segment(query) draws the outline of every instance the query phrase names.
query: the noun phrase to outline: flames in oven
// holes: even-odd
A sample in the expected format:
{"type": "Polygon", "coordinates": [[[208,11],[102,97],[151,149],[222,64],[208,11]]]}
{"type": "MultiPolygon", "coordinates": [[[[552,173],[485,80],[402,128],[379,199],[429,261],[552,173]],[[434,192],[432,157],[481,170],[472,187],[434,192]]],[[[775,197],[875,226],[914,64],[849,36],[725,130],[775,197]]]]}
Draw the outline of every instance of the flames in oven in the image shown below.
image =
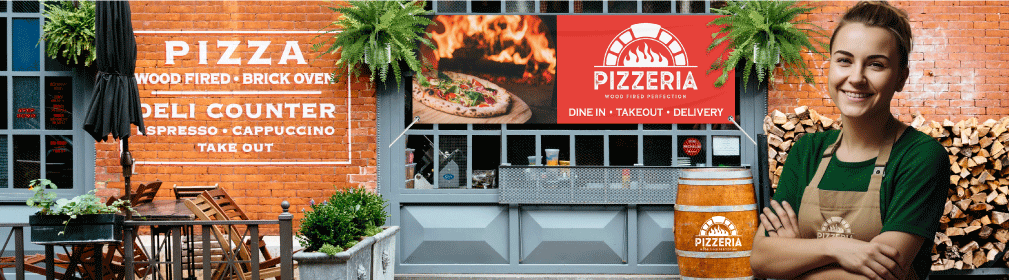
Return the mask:
{"type": "Polygon", "coordinates": [[[448,59],[458,55],[457,50],[465,48],[464,52],[478,51],[482,59],[502,63],[521,65],[525,65],[525,71],[522,78],[530,78],[552,80],[556,73],[556,49],[550,47],[550,40],[547,31],[539,17],[530,15],[443,15],[435,17],[434,21],[440,26],[432,34],[432,38],[437,46],[436,59],[448,59]]]}
{"type": "Polygon", "coordinates": [[[668,66],[669,59],[658,53],[651,50],[647,44],[643,44],[644,50],[642,50],[642,46],[640,45],[633,51],[627,52],[627,55],[623,61],[623,66],[646,67],[661,67],[668,66]]]}

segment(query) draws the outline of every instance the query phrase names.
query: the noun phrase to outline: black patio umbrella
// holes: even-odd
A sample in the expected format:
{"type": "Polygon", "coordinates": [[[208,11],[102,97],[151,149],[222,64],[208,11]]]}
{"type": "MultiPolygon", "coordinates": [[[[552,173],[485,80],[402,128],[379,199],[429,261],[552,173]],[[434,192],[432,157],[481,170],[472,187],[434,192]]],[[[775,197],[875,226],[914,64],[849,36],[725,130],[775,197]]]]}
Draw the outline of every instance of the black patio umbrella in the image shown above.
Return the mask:
{"type": "MultiPolygon", "coordinates": [[[[136,79],[134,77],[137,53],[131,18],[131,13],[128,1],[96,1],[95,39],[96,63],[98,72],[91,102],[84,123],[84,128],[97,142],[121,138],[122,144],[121,162],[123,170],[126,198],[128,202],[131,195],[131,179],[133,159],[129,151],[128,139],[131,134],[131,124],[136,124],[145,135],[136,79]]],[[[131,216],[127,210],[127,219],[131,216]]]]}

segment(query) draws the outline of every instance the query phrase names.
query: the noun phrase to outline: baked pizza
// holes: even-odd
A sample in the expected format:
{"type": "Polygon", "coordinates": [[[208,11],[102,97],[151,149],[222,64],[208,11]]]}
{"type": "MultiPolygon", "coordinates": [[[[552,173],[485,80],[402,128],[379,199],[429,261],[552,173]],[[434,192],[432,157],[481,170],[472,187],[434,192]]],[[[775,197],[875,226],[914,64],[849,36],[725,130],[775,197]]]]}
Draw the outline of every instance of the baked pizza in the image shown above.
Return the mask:
{"type": "Polygon", "coordinates": [[[422,75],[413,80],[413,98],[425,105],[439,111],[454,115],[469,117],[491,117],[507,114],[511,101],[510,94],[502,88],[484,79],[460,73],[444,71],[428,76],[422,75]]]}

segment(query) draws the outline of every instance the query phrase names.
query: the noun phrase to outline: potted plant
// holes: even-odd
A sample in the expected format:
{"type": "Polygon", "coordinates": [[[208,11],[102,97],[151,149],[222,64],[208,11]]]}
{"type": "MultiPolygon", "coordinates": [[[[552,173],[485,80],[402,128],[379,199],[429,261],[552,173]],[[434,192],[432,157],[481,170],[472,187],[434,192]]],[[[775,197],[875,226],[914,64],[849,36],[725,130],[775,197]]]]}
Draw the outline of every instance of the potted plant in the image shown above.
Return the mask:
{"type": "MultiPolygon", "coordinates": [[[[796,16],[810,11],[816,8],[805,5],[797,5],[795,1],[728,1],[727,6],[720,9],[712,8],[712,11],[724,16],[711,21],[708,25],[721,25],[721,29],[712,35],[713,40],[708,48],[708,52],[727,41],[728,45],[722,52],[730,52],[727,58],[718,58],[707,72],[722,69],[722,74],[715,82],[716,87],[723,86],[728,76],[728,72],[742,61],[746,60],[743,73],[743,83],[746,83],[751,72],[755,70],[759,82],[763,82],[766,74],[770,80],[774,80],[774,70],[780,62],[784,62],[783,71],[786,76],[802,76],[807,83],[813,83],[812,73],[808,68],[802,56],[803,49],[824,55],[811,41],[807,32],[825,39],[826,35],[822,28],[805,20],[796,20],[796,16]]],[[[821,49],[828,49],[827,44],[820,40],[815,40],[821,49]]]]}
{"type": "Polygon", "coordinates": [[[91,1],[61,1],[57,3],[46,2],[44,14],[46,18],[43,28],[43,32],[40,41],[46,41],[46,54],[51,58],[69,65],[82,64],[89,67],[96,58],[95,43],[95,3],[91,1]]]}
{"type": "Polygon", "coordinates": [[[402,71],[407,70],[418,72],[423,68],[429,68],[427,61],[418,60],[418,50],[420,42],[436,49],[436,47],[430,40],[430,35],[423,31],[433,21],[423,16],[433,12],[424,9],[423,1],[350,1],[334,7],[327,7],[340,14],[340,18],[331,24],[332,29],[325,30],[325,34],[335,34],[332,38],[313,46],[313,51],[329,44],[323,53],[340,54],[333,77],[334,81],[348,70],[352,77],[360,76],[361,64],[365,64],[371,73],[370,80],[374,82],[376,74],[384,84],[391,69],[398,85],[402,85],[402,71]]]}
{"type": "Polygon", "coordinates": [[[333,274],[338,279],[393,279],[393,271],[395,255],[395,239],[400,227],[395,226],[382,228],[388,215],[385,210],[386,200],[379,195],[358,187],[344,190],[339,190],[323,203],[311,205],[311,210],[305,211],[297,237],[305,250],[294,254],[293,258],[298,261],[300,279],[331,279],[333,274]]]}
{"type": "Polygon", "coordinates": [[[107,205],[94,195],[94,190],[70,199],[55,199],[56,194],[44,192],[46,188],[57,189],[56,185],[45,179],[38,179],[30,181],[30,189],[35,193],[27,201],[28,206],[40,208],[37,213],[29,216],[29,222],[31,229],[31,243],[56,243],[78,241],[90,241],[101,242],[122,240],[123,216],[117,214],[120,208],[129,208],[124,200],[116,201],[107,205]]]}

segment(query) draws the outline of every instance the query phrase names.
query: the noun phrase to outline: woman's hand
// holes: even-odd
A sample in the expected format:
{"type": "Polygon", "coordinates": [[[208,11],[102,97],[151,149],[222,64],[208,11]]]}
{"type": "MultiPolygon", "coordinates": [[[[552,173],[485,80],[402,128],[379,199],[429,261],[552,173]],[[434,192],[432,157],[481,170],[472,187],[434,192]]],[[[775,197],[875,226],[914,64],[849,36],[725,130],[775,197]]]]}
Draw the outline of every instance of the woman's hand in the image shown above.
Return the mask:
{"type": "Polygon", "coordinates": [[[851,273],[864,275],[870,279],[883,279],[892,280],[903,279],[905,273],[897,261],[899,258],[899,251],[889,245],[877,243],[865,242],[849,238],[835,237],[831,238],[830,253],[840,266],[845,270],[851,273]]]}
{"type": "Polygon", "coordinates": [[[797,216],[787,201],[783,202],[784,204],[780,204],[776,201],[772,200],[770,203],[773,211],[769,208],[765,207],[759,217],[762,227],[768,232],[768,236],[773,237],[794,238],[798,237],[797,216]]]}

